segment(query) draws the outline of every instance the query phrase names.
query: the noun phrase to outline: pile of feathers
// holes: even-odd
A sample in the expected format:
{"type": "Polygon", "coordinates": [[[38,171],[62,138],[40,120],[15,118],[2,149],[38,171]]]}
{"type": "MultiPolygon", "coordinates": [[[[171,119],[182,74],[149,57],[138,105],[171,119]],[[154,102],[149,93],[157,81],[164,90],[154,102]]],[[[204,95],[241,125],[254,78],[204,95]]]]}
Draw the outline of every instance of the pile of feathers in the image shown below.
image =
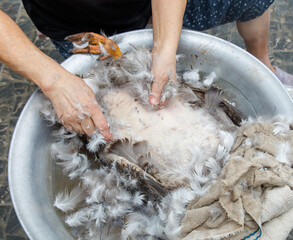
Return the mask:
{"type": "Polygon", "coordinates": [[[237,126],[242,120],[233,109],[233,104],[229,105],[223,98],[220,90],[216,88],[217,75],[213,73],[202,75],[196,70],[186,71],[175,81],[169,81],[162,93],[161,102],[168,100],[168,106],[159,109],[150,105],[148,100],[153,80],[151,72],[151,55],[148,49],[134,47],[121,58],[114,60],[97,61],[91,70],[83,74],[83,79],[94,92],[98,101],[109,124],[114,141],[108,144],[98,131],[90,138],[70,132],[61,125],[49,100],[43,99],[41,115],[57,129],[53,133],[52,156],[56,163],[56,171],[62,171],[68,180],[59,188],[54,204],[69,227],[72,234],[78,239],[176,239],[180,238],[181,222],[185,214],[185,207],[191,201],[204,195],[222,172],[237,134],[237,126]]]}

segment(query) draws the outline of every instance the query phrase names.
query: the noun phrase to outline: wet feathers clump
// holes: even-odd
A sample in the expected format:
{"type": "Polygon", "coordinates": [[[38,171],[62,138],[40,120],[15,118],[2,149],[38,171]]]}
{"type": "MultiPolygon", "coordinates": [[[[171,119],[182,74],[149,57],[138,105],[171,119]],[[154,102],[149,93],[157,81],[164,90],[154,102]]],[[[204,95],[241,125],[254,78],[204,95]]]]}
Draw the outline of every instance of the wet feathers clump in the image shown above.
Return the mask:
{"type": "MultiPolygon", "coordinates": [[[[237,128],[219,105],[225,103],[220,91],[210,87],[216,78],[214,73],[201,80],[197,72],[188,72],[176,81],[170,81],[165,87],[161,98],[162,102],[168,99],[168,108],[158,109],[150,105],[148,99],[151,92],[151,85],[154,79],[151,73],[151,55],[149,50],[135,47],[121,58],[116,60],[98,61],[90,72],[83,75],[85,81],[92,89],[106,117],[115,140],[108,144],[98,132],[90,139],[69,132],[62,126],[54,134],[55,140],[52,146],[52,155],[66,176],[77,184],[69,191],[64,185],[64,192],[57,193],[54,206],[65,213],[65,221],[72,229],[72,233],[81,239],[177,239],[180,234],[182,220],[186,204],[195,198],[203,196],[221,173],[235,140],[237,128]]],[[[52,123],[57,123],[56,115],[48,103],[41,113],[52,123]]],[[[282,131],[283,127],[279,124],[276,131],[282,131]]]]}

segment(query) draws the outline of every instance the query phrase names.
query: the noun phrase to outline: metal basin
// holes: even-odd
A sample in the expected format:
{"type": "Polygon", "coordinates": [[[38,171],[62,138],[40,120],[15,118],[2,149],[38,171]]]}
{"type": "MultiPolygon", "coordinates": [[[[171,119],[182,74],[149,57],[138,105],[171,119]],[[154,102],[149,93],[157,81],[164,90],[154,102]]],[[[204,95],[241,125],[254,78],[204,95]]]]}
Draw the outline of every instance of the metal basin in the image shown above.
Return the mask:
{"type": "MultiPolygon", "coordinates": [[[[9,182],[12,200],[19,219],[30,240],[44,239],[49,240],[72,240],[73,238],[53,207],[53,177],[54,164],[50,156],[50,146],[51,142],[50,129],[40,116],[38,112],[38,105],[41,97],[35,92],[28,101],[20,116],[12,138],[9,155],[8,172],[9,182]]],[[[275,76],[260,62],[245,51],[230,43],[208,35],[192,31],[183,30],[178,51],[186,56],[178,63],[178,72],[195,68],[207,73],[214,71],[224,81],[219,81],[227,95],[246,116],[264,116],[271,117],[278,114],[293,116],[293,103],[291,97],[275,76]]],[[[130,47],[129,43],[139,46],[152,47],[152,30],[142,30],[121,34],[113,37],[123,52],[127,51],[130,47]]],[[[77,74],[84,71],[96,60],[96,56],[84,55],[76,55],[65,61],[62,65],[70,71],[77,74]]]]}

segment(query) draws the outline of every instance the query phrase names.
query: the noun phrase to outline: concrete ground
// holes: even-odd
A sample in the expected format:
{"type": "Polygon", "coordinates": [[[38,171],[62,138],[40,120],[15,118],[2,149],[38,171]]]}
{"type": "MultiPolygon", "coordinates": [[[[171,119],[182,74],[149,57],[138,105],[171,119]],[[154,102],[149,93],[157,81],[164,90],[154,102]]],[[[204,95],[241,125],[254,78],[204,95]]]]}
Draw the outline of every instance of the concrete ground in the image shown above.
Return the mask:
{"type": "MultiPolygon", "coordinates": [[[[4,65],[0,63],[0,155],[0,240],[23,240],[28,238],[19,223],[11,202],[7,176],[7,167],[8,151],[14,128],[21,111],[29,97],[36,87],[34,84],[15,73],[4,65]]],[[[269,48],[270,50],[270,56],[273,64],[293,74],[293,0],[276,0],[271,9],[271,27],[269,48]]],[[[20,27],[32,41],[39,48],[58,62],[62,62],[62,58],[48,39],[38,39],[35,29],[22,6],[21,0],[0,0],[0,9],[7,13],[20,27]]],[[[207,32],[211,34],[227,40],[241,47],[245,47],[234,24],[228,24],[223,26],[215,28],[207,32]]],[[[293,229],[287,239],[288,240],[293,240],[293,229]]]]}

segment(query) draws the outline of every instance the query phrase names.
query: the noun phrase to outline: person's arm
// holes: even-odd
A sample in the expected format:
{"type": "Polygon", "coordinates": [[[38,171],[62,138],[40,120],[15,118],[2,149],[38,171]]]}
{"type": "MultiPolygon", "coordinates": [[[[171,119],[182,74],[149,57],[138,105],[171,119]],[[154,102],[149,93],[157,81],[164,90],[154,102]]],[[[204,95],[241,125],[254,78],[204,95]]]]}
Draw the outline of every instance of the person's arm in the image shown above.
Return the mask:
{"type": "Polygon", "coordinates": [[[51,100],[56,113],[60,120],[67,129],[81,133],[91,135],[94,131],[96,127],[106,140],[110,140],[112,137],[106,120],[102,113],[92,90],[86,85],[82,79],[72,74],[66,70],[60,65],[43,53],[30,41],[17,25],[10,17],[0,10],[0,61],[23,76],[31,80],[38,85],[46,96],[51,100]]]}
{"type": "Polygon", "coordinates": [[[154,38],[152,55],[153,59],[152,66],[152,72],[154,76],[154,81],[152,87],[152,93],[149,100],[152,105],[155,105],[159,103],[162,90],[164,86],[169,80],[170,76],[172,77],[172,80],[176,80],[176,53],[181,33],[183,18],[186,6],[187,0],[152,0],[152,10],[153,32],[154,38]]]}

